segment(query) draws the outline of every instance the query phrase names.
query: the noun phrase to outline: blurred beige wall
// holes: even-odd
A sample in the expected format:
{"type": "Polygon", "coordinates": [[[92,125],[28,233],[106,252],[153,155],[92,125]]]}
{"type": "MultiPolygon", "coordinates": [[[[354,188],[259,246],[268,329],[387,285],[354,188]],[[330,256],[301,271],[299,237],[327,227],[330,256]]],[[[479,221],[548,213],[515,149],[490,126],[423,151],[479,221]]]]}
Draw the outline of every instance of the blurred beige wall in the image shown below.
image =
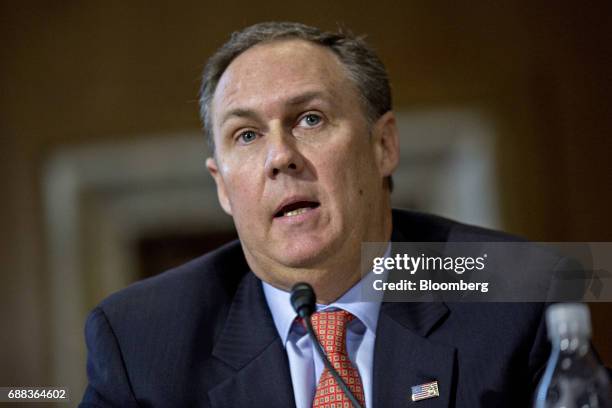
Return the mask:
{"type": "MultiPolygon", "coordinates": [[[[488,1],[388,2],[313,1],[288,4],[279,0],[262,4],[241,0],[231,3],[195,1],[173,2],[2,2],[0,6],[0,222],[3,230],[0,237],[0,385],[47,385],[52,371],[48,335],[54,322],[49,320],[48,308],[41,178],[45,159],[58,146],[134,138],[153,133],[197,130],[197,102],[198,76],[208,55],[234,30],[256,22],[268,20],[294,20],[333,29],[339,21],[357,33],[365,33],[389,69],[397,109],[476,106],[486,110],[495,120],[500,139],[499,164],[502,220],[506,230],[540,241],[612,241],[612,99],[611,2],[492,2],[488,1]]],[[[609,304],[592,307],[600,349],[609,366],[612,362],[612,329],[608,322],[609,304]]]]}

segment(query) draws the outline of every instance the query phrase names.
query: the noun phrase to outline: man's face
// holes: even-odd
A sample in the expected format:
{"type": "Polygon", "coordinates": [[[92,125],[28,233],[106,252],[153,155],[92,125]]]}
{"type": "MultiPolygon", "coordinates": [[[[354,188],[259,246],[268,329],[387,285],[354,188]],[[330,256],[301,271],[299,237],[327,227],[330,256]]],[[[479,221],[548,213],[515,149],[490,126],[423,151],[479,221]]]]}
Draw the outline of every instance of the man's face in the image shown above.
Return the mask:
{"type": "Polygon", "coordinates": [[[283,40],[258,45],[249,49],[235,59],[222,75],[211,104],[214,140],[216,145],[215,158],[208,158],[207,165],[217,184],[220,203],[226,212],[232,215],[249,265],[259,277],[281,288],[287,288],[299,280],[311,281],[326,278],[340,265],[352,268],[359,260],[361,241],[387,241],[390,231],[388,196],[383,181],[397,165],[397,135],[392,114],[385,115],[374,125],[368,124],[359,92],[342,64],[330,50],[301,40],[283,40]]]}

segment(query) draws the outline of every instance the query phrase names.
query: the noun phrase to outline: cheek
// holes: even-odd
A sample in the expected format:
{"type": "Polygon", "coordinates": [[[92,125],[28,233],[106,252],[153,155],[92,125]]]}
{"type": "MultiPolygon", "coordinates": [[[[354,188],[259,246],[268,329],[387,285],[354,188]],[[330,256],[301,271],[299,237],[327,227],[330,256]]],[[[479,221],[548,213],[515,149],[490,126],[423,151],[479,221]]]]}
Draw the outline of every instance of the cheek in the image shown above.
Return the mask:
{"type": "Polygon", "coordinates": [[[256,191],[248,185],[241,183],[235,183],[230,187],[231,191],[228,196],[232,212],[233,221],[241,239],[248,239],[248,237],[258,236],[262,231],[262,224],[261,226],[262,214],[258,210],[260,201],[256,191]]]}
{"type": "Polygon", "coordinates": [[[236,175],[227,183],[228,189],[228,197],[234,211],[238,210],[241,212],[249,212],[254,207],[252,203],[256,202],[255,192],[252,184],[248,182],[248,178],[246,176],[236,175]]]}
{"type": "Polygon", "coordinates": [[[373,154],[366,134],[352,137],[353,142],[351,143],[340,145],[330,150],[330,154],[326,156],[331,164],[330,166],[337,175],[343,177],[349,181],[354,182],[363,180],[371,174],[374,166],[373,154]],[[353,141],[357,138],[364,138],[358,142],[353,141]]]}
{"type": "Polygon", "coordinates": [[[255,177],[252,171],[249,171],[249,166],[245,165],[234,166],[229,162],[224,169],[225,173],[224,176],[227,196],[230,204],[235,222],[243,223],[251,218],[257,208],[255,204],[259,202],[258,193],[258,188],[255,177]]]}
{"type": "Polygon", "coordinates": [[[320,178],[333,198],[333,201],[337,201],[341,205],[355,205],[355,198],[363,195],[364,190],[368,189],[372,172],[372,162],[371,157],[365,143],[361,145],[345,145],[336,146],[327,150],[327,154],[323,155],[319,155],[318,165],[320,178]]]}

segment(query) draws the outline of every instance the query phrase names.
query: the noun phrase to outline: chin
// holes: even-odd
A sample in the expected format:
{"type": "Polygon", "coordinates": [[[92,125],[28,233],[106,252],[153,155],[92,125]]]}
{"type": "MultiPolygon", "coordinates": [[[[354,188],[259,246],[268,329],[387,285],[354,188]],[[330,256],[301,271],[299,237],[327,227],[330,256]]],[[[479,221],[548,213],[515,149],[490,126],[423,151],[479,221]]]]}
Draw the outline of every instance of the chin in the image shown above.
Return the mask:
{"type": "Polygon", "coordinates": [[[288,267],[297,268],[309,268],[318,266],[323,261],[330,256],[330,244],[324,244],[320,242],[302,242],[298,244],[294,243],[280,249],[277,258],[280,263],[288,267]]]}

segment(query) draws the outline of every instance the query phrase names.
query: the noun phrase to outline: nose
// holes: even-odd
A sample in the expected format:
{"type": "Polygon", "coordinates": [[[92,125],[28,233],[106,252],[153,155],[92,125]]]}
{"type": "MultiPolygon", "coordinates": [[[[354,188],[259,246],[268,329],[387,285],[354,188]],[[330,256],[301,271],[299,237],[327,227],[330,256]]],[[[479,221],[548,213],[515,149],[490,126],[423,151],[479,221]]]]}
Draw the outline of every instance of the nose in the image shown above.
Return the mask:
{"type": "Polygon", "coordinates": [[[267,176],[271,178],[276,178],[281,174],[296,175],[302,172],[304,167],[304,159],[295,144],[296,140],[289,132],[280,131],[270,132],[267,136],[267,154],[265,168],[267,176]]]}

